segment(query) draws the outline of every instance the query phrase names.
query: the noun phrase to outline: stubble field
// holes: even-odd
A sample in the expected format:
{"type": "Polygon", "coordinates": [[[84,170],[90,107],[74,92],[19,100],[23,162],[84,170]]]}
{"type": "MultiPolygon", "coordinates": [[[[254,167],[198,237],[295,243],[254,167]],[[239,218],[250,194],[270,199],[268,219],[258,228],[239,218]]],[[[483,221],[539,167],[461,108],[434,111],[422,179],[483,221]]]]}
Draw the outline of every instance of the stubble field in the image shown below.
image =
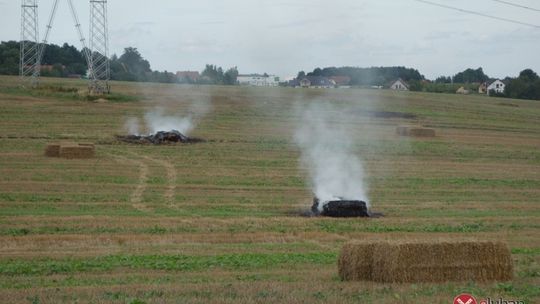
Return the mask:
{"type": "Polygon", "coordinates": [[[457,293],[468,292],[480,297],[520,299],[532,304],[540,300],[540,102],[468,96],[349,89],[341,90],[224,87],[113,83],[114,96],[107,102],[88,102],[69,92],[59,92],[58,87],[85,89],[84,81],[44,79],[46,89],[32,92],[17,88],[17,77],[0,77],[0,303],[359,303],[449,303],[457,293]],[[349,240],[407,239],[474,239],[506,241],[511,249],[515,267],[514,280],[506,283],[382,284],[363,282],[341,282],[337,275],[337,256],[342,245],[349,240]],[[312,197],[305,169],[299,161],[300,152],[292,140],[300,120],[297,110],[311,103],[331,103],[335,109],[347,109],[342,118],[334,112],[335,123],[350,130],[355,149],[366,167],[370,201],[375,211],[384,212],[384,218],[368,219],[305,218],[300,214],[310,207],[312,197]],[[142,117],[147,110],[161,106],[175,113],[187,113],[198,101],[211,106],[191,135],[205,139],[205,143],[166,146],[130,145],[117,142],[113,135],[122,133],[127,117],[142,117]],[[90,160],[69,160],[44,157],[43,152],[46,143],[66,140],[96,143],[97,156],[90,160]],[[394,133],[399,124],[419,123],[437,129],[436,138],[401,138],[394,133]]]}

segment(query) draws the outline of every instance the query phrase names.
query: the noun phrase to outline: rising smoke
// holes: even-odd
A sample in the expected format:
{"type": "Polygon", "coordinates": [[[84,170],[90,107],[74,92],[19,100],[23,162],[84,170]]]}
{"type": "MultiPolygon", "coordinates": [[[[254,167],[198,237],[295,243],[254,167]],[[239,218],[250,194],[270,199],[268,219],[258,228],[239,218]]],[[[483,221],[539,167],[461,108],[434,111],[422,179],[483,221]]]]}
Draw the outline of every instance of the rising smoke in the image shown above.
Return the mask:
{"type": "Polygon", "coordinates": [[[141,133],[154,134],[160,131],[165,131],[167,132],[175,130],[187,136],[191,133],[199,122],[211,109],[211,103],[209,99],[205,98],[201,98],[196,101],[192,101],[182,106],[187,106],[182,112],[185,114],[179,114],[176,110],[172,110],[171,104],[167,107],[157,106],[149,110],[145,113],[141,124],[141,119],[134,117],[129,117],[124,124],[125,131],[132,135],[144,135],[141,133]]]}
{"type": "Polygon", "coordinates": [[[190,115],[183,117],[165,114],[165,110],[162,108],[157,108],[149,112],[144,115],[144,120],[147,128],[150,133],[154,134],[159,131],[170,131],[175,130],[187,136],[193,129],[194,125],[192,116],[190,115]]]}
{"type": "Polygon", "coordinates": [[[135,117],[131,117],[127,119],[124,125],[124,129],[129,133],[127,134],[135,135],[139,135],[141,134],[140,129],[139,119],[135,117]]]}
{"type": "Polygon", "coordinates": [[[364,170],[360,158],[354,153],[352,136],[342,121],[346,115],[345,111],[341,111],[335,107],[324,103],[312,102],[309,106],[299,108],[299,114],[301,118],[299,126],[295,133],[295,142],[301,149],[302,164],[308,168],[312,189],[315,195],[323,203],[319,205],[320,210],[325,202],[336,200],[360,200],[368,203],[367,190],[364,178],[364,170]]]}

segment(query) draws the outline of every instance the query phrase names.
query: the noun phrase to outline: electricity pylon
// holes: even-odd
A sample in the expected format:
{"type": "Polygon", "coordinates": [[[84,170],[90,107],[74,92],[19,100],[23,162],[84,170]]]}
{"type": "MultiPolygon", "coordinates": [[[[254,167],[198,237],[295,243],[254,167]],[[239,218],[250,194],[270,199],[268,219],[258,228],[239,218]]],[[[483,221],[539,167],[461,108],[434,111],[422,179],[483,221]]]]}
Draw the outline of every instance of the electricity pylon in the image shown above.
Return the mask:
{"type": "Polygon", "coordinates": [[[41,69],[39,60],[40,50],[38,24],[38,9],[37,0],[22,0],[21,5],[21,30],[20,53],[20,75],[23,85],[30,85],[34,87],[38,85],[38,81],[41,69]]]}
{"type": "MultiPolygon", "coordinates": [[[[82,45],[82,50],[88,65],[89,89],[89,93],[98,95],[109,93],[110,67],[108,56],[109,52],[107,14],[107,0],[90,0],[90,46],[88,49],[81,27],[81,25],[72,0],[68,0],[73,19],[82,45]]],[[[40,45],[39,41],[37,0],[22,0],[21,43],[21,60],[20,75],[27,82],[28,78],[34,87],[38,85],[41,67],[41,63],[44,53],[57,11],[59,0],[55,0],[51,12],[45,33],[44,39],[40,45]]]]}
{"type": "Polygon", "coordinates": [[[90,80],[89,89],[91,94],[104,94],[110,92],[109,79],[110,81],[110,65],[108,57],[109,53],[108,28],[107,11],[107,0],[90,0],[90,55],[90,80]]]}

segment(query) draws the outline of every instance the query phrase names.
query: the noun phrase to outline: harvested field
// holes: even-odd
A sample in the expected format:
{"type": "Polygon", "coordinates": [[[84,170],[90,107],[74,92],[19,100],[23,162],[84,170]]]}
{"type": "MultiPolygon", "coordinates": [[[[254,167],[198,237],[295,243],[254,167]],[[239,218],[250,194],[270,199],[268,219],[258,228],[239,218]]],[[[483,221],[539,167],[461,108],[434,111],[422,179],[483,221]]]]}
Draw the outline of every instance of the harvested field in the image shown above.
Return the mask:
{"type": "Polygon", "coordinates": [[[471,281],[476,282],[509,281],[513,279],[513,266],[510,251],[505,244],[499,242],[465,241],[450,241],[416,242],[411,240],[403,242],[397,241],[390,242],[360,243],[345,245],[340,255],[339,268],[340,277],[344,280],[371,280],[384,283],[422,283],[467,282],[471,281]]]}
{"type": "MultiPolygon", "coordinates": [[[[96,103],[26,94],[17,88],[18,77],[0,77],[0,303],[174,303],[179,301],[193,303],[449,303],[458,293],[469,292],[480,298],[520,299],[528,303],[540,302],[540,149],[540,103],[533,101],[500,99],[520,107],[503,107],[490,97],[396,92],[381,90],[335,90],[206,86],[202,87],[112,82],[113,91],[139,101],[96,103]],[[458,239],[508,243],[514,268],[511,282],[383,283],[368,281],[341,281],[336,268],[342,246],[355,239],[370,242],[416,241],[430,243],[458,239]],[[294,108],[297,104],[306,104],[326,99],[338,106],[349,107],[361,114],[337,118],[334,123],[349,129],[354,151],[364,160],[371,207],[386,216],[379,218],[334,218],[298,216],[298,210],[310,210],[313,196],[305,179],[308,170],[299,162],[299,150],[290,139],[298,121],[294,108]],[[134,145],[117,142],[114,134],[122,134],[126,116],[143,117],[146,109],[161,106],[170,107],[174,113],[186,113],[193,101],[212,100],[212,112],[201,118],[191,135],[206,141],[191,145],[134,145]],[[96,143],[96,155],[90,159],[44,158],[46,144],[63,142],[96,143]],[[433,138],[395,136],[396,125],[432,126],[438,134],[433,138]],[[372,115],[376,113],[407,113],[397,114],[372,115]]],[[[85,81],[43,78],[44,83],[86,89],[85,81]]],[[[356,260],[358,267],[368,267],[360,258],[356,260]]]]}

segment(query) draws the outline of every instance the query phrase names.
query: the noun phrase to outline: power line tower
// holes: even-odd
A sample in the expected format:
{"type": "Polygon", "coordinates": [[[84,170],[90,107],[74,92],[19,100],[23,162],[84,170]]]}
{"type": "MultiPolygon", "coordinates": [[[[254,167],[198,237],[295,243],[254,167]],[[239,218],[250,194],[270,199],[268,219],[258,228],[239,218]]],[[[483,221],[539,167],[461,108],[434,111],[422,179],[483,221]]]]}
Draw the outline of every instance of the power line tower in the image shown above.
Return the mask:
{"type": "MultiPolygon", "coordinates": [[[[84,36],[82,32],[80,23],[72,0],[67,0],[70,8],[87,63],[89,74],[89,93],[98,95],[110,93],[110,66],[108,56],[109,53],[107,9],[107,0],[90,0],[90,44],[88,49],[84,36]]],[[[54,0],[53,5],[42,43],[39,43],[39,30],[38,19],[37,0],[22,0],[21,41],[21,63],[20,70],[21,78],[25,80],[25,83],[30,82],[34,87],[38,85],[41,67],[41,63],[48,41],[49,35],[53,25],[58,6],[60,0],[54,0]]]]}
{"type": "Polygon", "coordinates": [[[29,84],[34,87],[37,86],[41,69],[39,60],[40,52],[38,21],[38,9],[37,0],[21,0],[21,31],[20,54],[20,76],[24,86],[29,84]]]}
{"type": "Polygon", "coordinates": [[[91,94],[96,94],[98,95],[110,93],[109,79],[110,81],[110,65],[108,57],[109,53],[108,28],[107,11],[107,0],[90,0],[90,65],[89,69],[90,73],[90,79],[89,90],[91,94]]]}

